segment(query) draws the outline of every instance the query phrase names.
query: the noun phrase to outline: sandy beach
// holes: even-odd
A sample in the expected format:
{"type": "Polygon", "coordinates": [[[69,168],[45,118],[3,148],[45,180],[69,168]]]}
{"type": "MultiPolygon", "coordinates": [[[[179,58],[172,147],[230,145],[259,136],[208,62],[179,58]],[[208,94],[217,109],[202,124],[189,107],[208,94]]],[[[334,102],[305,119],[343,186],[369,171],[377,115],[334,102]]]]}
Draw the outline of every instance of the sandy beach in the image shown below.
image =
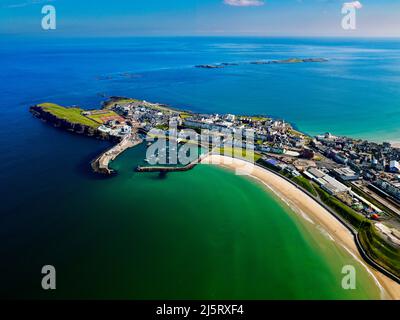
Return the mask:
{"type": "MultiPolygon", "coordinates": [[[[350,231],[331,214],[317,202],[306,194],[279,176],[258,166],[254,166],[249,176],[262,183],[291,207],[295,211],[304,214],[316,224],[323,228],[338,244],[342,246],[359,261],[360,261],[375,279],[382,292],[382,299],[400,299],[400,285],[364,262],[357,249],[353,236],[350,231]]],[[[201,163],[218,165],[233,170],[239,170],[250,163],[243,160],[231,158],[219,155],[210,155],[201,162],[201,163]]]]}
{"type": "Polygon", "coordinates": [[[390,142],[392,146],[392,147],[399,148],[400,148],[400,141],[392,141],[390,142]]]}

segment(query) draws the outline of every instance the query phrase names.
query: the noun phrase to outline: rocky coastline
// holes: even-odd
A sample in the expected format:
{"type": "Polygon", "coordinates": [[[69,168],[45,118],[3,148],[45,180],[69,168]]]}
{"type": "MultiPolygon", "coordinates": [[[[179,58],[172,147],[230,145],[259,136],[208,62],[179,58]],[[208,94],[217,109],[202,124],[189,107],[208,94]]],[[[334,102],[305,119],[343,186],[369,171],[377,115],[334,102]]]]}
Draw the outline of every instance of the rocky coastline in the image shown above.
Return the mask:
{"type": "Polygon", "coordinates": [[[60,118],[51,113],[47,111],[41,106],[37,105],[30,107],[29,111],[37,118],[58,128],[81,135],[92,137],[103,140],[107,140],[115,142],[119,142],[120,140],[119,138],[111,136],[105,133],[101,132],[96,128],[82,124],[72,122],[65,119],[60,118]]]}

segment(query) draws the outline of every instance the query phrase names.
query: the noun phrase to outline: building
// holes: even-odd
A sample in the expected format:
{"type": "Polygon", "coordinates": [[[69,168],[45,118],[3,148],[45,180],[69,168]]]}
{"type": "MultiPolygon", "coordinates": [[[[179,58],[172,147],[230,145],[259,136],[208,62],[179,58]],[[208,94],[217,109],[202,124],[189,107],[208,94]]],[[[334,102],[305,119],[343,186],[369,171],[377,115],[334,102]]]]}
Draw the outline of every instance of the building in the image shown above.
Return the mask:
{"type": "Polygon", "coordinates": [[[98,130],[101,132],[109,134],[111,133],[112,129],[104,125],[100,125],[102,126],[98,127],[98,130]]]}
{"type": "Polygon", "coordinates": [[[349,159],[342,154],[336,150],[331,150],[330,153],[331,158],[336,162],[342,164],[346,165],[349,159]]]}
{"type": "Polygon", "coordinates": [[[345,168],[338,168],[333,170],[334,175],[339,178],[343,181],[352,181],[359,180],[360,178],[360,176],[358,174],[348,167],[343,167],[345,168]]]}
{"type": "Polygon", "coordinates": [[[390,161],[389,169],[391,171],[389,172],[400,173],[400,165],[398,161],[392,160],[394,161],[390,161]]]}
{"type": "Polygon", "coordinates": [[[381,179],[378,179],[372,184],[381,190],[399,200],[400,200],[400,182],[393,182],[381,179]]]}
{"type": "Polygon", "coordinates": [[[323,172],[315,168],[311,168],[304,172],[304,173],[307,177],[311,179],[321,186],[321,188],[328,192],[329,194],[334,195],[344,192],[349,192],[351,189],[334,178],[323,172]]]}
{"type": "Polygon", "coordinates": [[[132,132],[132,128],[130,126],[126,125],[125,125],[121,127],[120,126],[119,133],[121,135],[127,135],[131,133],[132,132]]]}
{"type": "Polygon", "coordinates": [[[229,129],[233,124],[229,122],[215,123],[210,119],[202,119],[201,121],[188,119],[185,119],[183,122],[184,126],[194,128],[204,129],[211,130],[219,131],[220,132],[229,129]]]}
{"type": "Polygon", "coordinates": [[[295,168],[292,166],[287,166],[284,168],[284,172],[285,171],[291,174],[292,176],[297,177],[301,175],[300,172],[297,171],[296,168],[295,168]]]}
{"type": "Polygon", "coordinates": [[[270,153],[280,154],[284,154],[285,153],[285,149],[281,148],[273,147],[269,147],[270,146],[266,147],[262,147],[260,150],[263,152],[270,153]]]}
{"type": "Polygon", "coordinates": [[[270,166],[271,166],[279,170],[283,169],[282,164],[277,160],[273,158],[269,158],[263,157],[263,161],[270,166]]]}

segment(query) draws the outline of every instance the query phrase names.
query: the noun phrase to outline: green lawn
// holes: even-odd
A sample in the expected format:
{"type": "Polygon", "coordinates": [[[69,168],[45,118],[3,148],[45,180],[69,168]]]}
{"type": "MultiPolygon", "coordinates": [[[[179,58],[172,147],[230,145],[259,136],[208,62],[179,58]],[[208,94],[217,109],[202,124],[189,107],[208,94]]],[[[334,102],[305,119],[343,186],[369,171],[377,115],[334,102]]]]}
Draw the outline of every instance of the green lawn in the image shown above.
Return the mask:
{"type": "Polygon", "coordinates": [[[37,105],[44,110],[52,114],[58,118],[67,120],[72,123],[80,124],[88,126],[95,128],[99,127],[99,123],[89,119],[82,115],[83,110],[79,108],[67,107],[63,107],[59,105],[52,103],[44,103],[37,105]]]}
{"type": "Polygon", "coordinates": [[[250,119],[254,122],[261,121],[259,122],[263,122],[269,120],[270,120],[270,118],[262,116],[249,116],[241,115],[237,117],[240,119],[250,119]]]}
{"type": "Polygon", "coordinates": [[[376,230],[374,226],[370,223],[360,230],[359,236],[361,242],[363,246],[374,259],[377,263],[386,268],[398,276],[400,276],[400,248],[390,245],[388,242],[381,238],[380,234],[376,230]]]}
{"type": "Polygon", "coordinates": [[[104,110],[104,113],[90,114],[92,115],[86,117],[100,124],[104,123],[105,122],[101,119],[108,117],[119,117],[119,115],[113,111],[111,110],[104,110]]]}
{"type": "Polygon", "coordinates": [[[181,112],[180,115],[181,119],[183,119],[183,120],[191,117],[193,115],[187,112],[181,112]]]}
{"type": "MultiPolygon", "coordinates": [[[[246,158],[247,154],[247,153],[246,149],[240,148],[234,147],[236,148],[228,147],[224,147],[222,148],[218,148],[214,151],[217,153],[219,152],[219,154],[224,155],[233,156],[239,154],[239,157],[241,154],[241,157],[246,158]]],[[[254,152],[250,152],[248,156],[253,157],[255,163],[257,161],[261,158],[261,155],[258,153],[254,152]]]]}
{"type": "Polygon", "coordinates": [[[313,186],[309,180],[302,176],[296,176],[298,177],[293,177],[292,180],[293,181],[297,184],[302,187],[306,190],[309,191],[312,195],[317,196],[319,196],[318,195],[313,186]]]}
{"type": "Polygon", "coordinates": [[[134,102],[138,102],[140,100],[128,98],[120,98],[122,99],[118,99],[106,102],[104,105],[104,108],[108,109],[112,108],[116,104],[122,105],[127,104],[134,102]]]}

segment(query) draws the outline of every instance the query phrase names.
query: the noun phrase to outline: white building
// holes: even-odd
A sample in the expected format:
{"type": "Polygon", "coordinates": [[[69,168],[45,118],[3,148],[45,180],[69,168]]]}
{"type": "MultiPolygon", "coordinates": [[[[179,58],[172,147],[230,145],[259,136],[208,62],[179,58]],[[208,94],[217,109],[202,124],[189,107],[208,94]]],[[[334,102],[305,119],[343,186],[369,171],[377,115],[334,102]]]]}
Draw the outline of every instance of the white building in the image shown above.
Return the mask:
{"type": "Polygon", "coordinates": [[[400,171],[400,165],[398,161],[392,160],[394,161],[390,161],[390,171],[392,172],[399,173],[400,171]]]}
{"type": "Polygon", "coordinates": [[[349,192],[351,189],[334,178],[319,170],[314,168],[311,168],[304,172],[305,175],[314,181],[319,185],[320,185],[322,189],[333,195],[344,192],[349,192]]]}
{"type": "Polygon", "coordinates": [[[337,176],[344,181],[352,181],[359,180],[360,178],[360,176],[358,174],[348,167],[343,167],[345,168],[338,168],[333,170],[336,176],[337,176]]]}
{"type": "Polygon", "coordinates": [[[235,115],[231,114],[227,114],[225,118],[227,121],[234,122],[235,120],[235,115]]]}

